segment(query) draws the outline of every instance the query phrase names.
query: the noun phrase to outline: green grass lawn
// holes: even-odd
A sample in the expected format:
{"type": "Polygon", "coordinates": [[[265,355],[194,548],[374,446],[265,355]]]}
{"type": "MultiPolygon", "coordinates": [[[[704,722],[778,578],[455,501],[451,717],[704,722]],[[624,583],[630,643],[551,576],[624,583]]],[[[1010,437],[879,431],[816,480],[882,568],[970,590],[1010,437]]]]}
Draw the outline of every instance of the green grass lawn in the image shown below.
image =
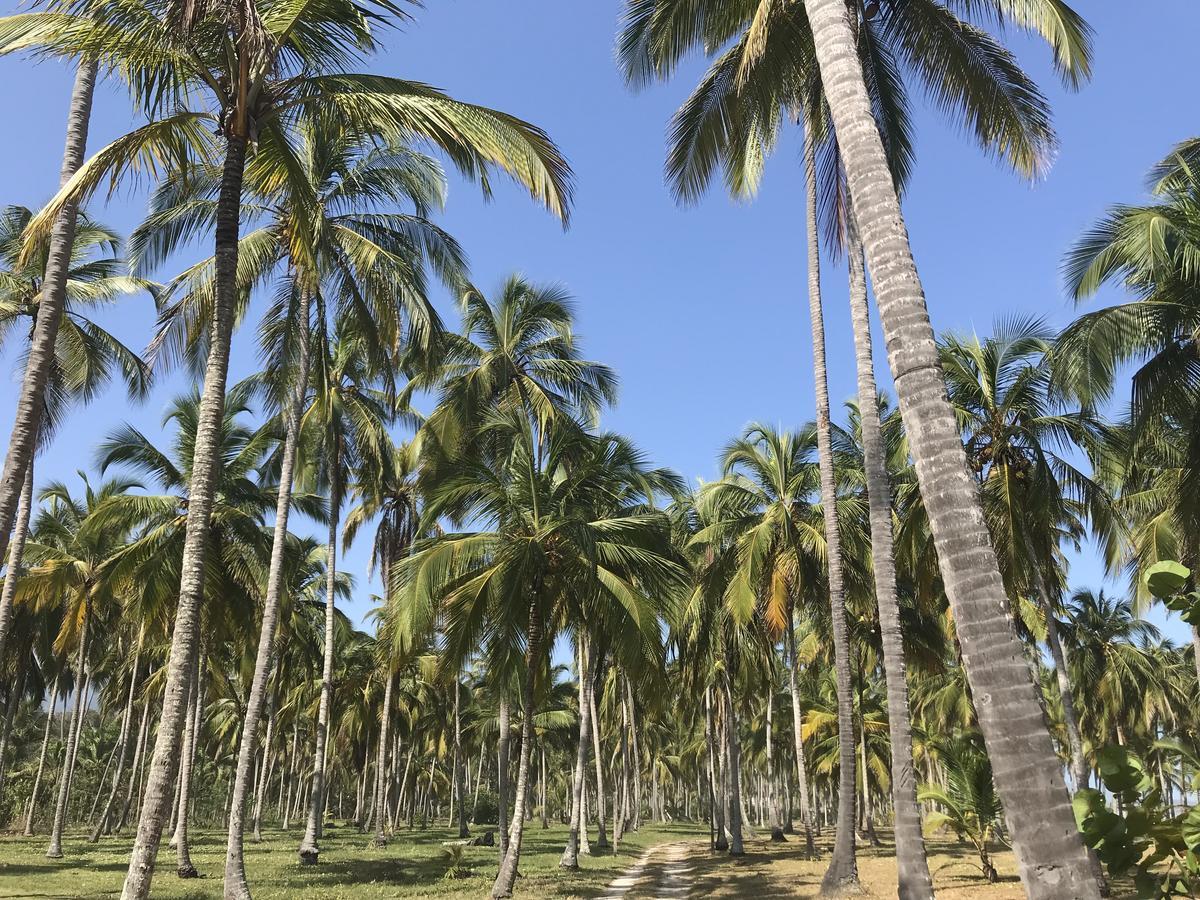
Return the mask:
{"type": "MultiPolygon", "coordinates": [[[[446,880],[443,842],[455,839],[457,832],[446,829],[399,831],[385,849],[370,847],[370,837],[351,827],[328,828],[321,844],[321,861],[315,868],[298,865],[296,851],[301,831],[267,831],[263,843],[246,842],[246,866],[256,900],[295,898],[386,898],[403,897],[478,898],[486,895],[497,869],[498,848],[467,847],[463,859],[474,871],[473,877],[446,880]]],[[[62,860],[45,859],[47,837],[0,836],[0,898],[69,898],[119,896],[126,868],[132,835],[106,839],[89,846],[82,831],[67,835],[62,860]]],[[[517,897],[589,897],[600,896],[606,884],[635,861],[645,848],[661,842],[689,838],[706,839],[707,832],[694,826],[648,824],[622,841],[618,855],[582,857],[579,872],[565,872],[557,866],[568,830],[558,824],[545,831],[536,820],[526,827],[517,897]]],[[[221,897],[225,832],[199,831],[194,834],[191,857],[202,878],[183,881],[175,876],[175,854],[164,842],[154,883],[153,897],[204,900],[221,897]]]]}

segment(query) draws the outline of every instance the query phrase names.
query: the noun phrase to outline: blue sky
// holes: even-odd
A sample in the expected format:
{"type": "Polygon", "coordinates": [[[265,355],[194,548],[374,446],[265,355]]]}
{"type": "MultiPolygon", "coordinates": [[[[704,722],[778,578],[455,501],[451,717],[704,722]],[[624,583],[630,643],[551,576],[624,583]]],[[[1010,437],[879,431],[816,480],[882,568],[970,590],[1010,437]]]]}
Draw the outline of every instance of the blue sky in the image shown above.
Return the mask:
{"type": "MultiPolygon", "coordinates": [[[[770,163],[760,196],[754,203],[735,203],[716,191],[695,207],[677,208],[662,183],[666,122],[703,70],[699,60],[683,67],[672,83],[634,94],[624,86],[614,62],[614,37],[621,6],[617,0],[448,0],[430,0],[409,25],[385,37],[387,50],[370,64],[377,70],[434,84],[465,100],[500,108],[544,127],[564,150],[575,171],[577,187],[574,222],[567,232],[516,189],[501,183],[492,202],[483,203],[476,188],[454,179],[443,223],[467,248],[475,282],[487,292],[512,272],[567,285],[579,301],[579,331],[586,354],[614,366],[622,379],[621,401],[605,424],[629,434],[658,461],[693,479],[714,477],[718,449],[752,420],[794,425],[812,417],[812,378],[804,288],[803,199],[796,135],[790,136],[770,163]]],[[[918,162],[904,208],[935,328],[986,333],[1000,314],[1036,314],[1061,327],[1074,311],[1061,289],[1058,264],[1072,240],[1113,202],[1143,198],[1143,175],[1175,142],[1196,134],[1192,38],[1200,27],[1200,7],[1190,0],[1161,0],[1143,7],[1103,0],[1077,4],[1096,29],[1095,78],[1078,93],[1064,91],[1050,69],[1046,48],[1015,37],[1012,44],[1052,100],[1062,148],[1045,180],[1032,186],[999,168],[927,108],[917,114],[918,162]]],[[[8,130],[0,145],[0,202],[40,206],[56,187],[72,72],[64,65],[0,58],[0,111],[8,130]]],[[[153,433],[168,401],[190,383],[177,372],[161,379],[149,401],[131,408],[118,390],[71,416],[56,442],[37,462],[38,483],[92,467],[94,446],[118,423],[127,420],[153,433]]],[[[854,395],[852,346],[841,268],[825,266],[831,393],[835,404],[854,395]]],[[[93,151],[135,123],[121,91],[109,84],[97,98],[89,147],[93,151]]],[[[147,341],[154,316],[148,300],[137,299],[108,314],[104,322],[137,348],[147,341]]],[[[90,210],[95,217],[128,233],[145,209],[145,194],[134,189],[90,210]]],[[[0,362],[0,428],[7,434],[19,379],[18,362],[10,352],[0,362]]],[[[243,377],[256,366],[252,331],[236,336],[231,378],[243,377]]],[[[346,568],[361,577],[352,615],[366,611],[365,542],[349,552],[346,568]]],[[[1073,583],[1099,585],[1100,567],[1085,553],[1072,568],[1073,583]]],[[[1168,630],[1179,641],[1186,635],[1177,624],[1168,630]]]]}

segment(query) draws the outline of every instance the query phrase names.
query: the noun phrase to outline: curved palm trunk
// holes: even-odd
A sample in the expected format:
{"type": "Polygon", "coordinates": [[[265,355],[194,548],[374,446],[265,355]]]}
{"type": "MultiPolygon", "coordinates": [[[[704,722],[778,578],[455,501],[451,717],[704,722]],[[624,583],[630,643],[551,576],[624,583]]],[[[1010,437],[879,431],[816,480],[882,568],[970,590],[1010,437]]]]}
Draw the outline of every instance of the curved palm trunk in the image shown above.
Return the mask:
{"type": "Polygon", "coordinates": [[[507,827],[509,786],[508,784],[511,731],[509,702],[507,697],[502,697],[499,704],[499,713],[498,724],[499,730],[497,760],[498,769],[497,780],[498,802],[498,834],[501,860],[505,857],[508,849],[509,831],[507,827]]]}
{"type": "Polygon", "coordinates": [[[834,893],[857,884],[855,821],[856,766],[849,640],[847,631],[835,476],[833,462],[821,290],[817,214],[815,137],[810,123],[806,123],[804,138],[804,161],[806,192],[806,235],[808,270],[808,294],[813,346],[813,370],[816,399],[816,426],[827,563],[834,652],[838,717],[839,763],[838,814],[834,848],[829,866],[822,881],[822,893],[834,893]]]}
{"type": "Polygon", "coordinates": [[[217,204],[215,240],[215,274],[216,302],[194,450],[180,588],[158,730],[141,807],[136,837],[122,894],[122,900],[145,900],[149,893],[162,831],[169,810],[187,709],[188,686],[198,650],[199,624],[210,519],[214,500],[219,435],[222,421],[234,311],[237,297],[237,267],[240,203],[245,165],[246,139],[230,135],[227,139],[222,178],[217,204]]]}
{"type": "Polygon", "coordinates": [[[85,613],[75,661],[75,681],[72,705],[71,722],[64,753],[63,767],[60,774],[58,794],[49,845],[46,854],[47,858],[62,858],[62,837],[64,829],[76,748],[83,717],[82,701],[85,679],[86,652],[88,640],[89,618],[85,613]]]}
{"type": "Polygon", "coordinates": [[[53,688],[52,701],[47,715],[39,757],[38,766],[28,802],[23,833],[27,837],[33,835],[33,822],[45,766],[49,737],[58,699],[58,686],[56,682],[53,688]]]}
{"type": "Polygon", "coordinates": [[[542,625],[536,600],[531,602],[527,632],[526,672],[522,692],[523,711],[521,745],[519,757],[517,781],[507,850],[501,862],[498,874],[491,891],[491,898],[511,897],[518,870],[525,820],[530,762],[534,737],[534,693],[536,676],[541,660],[542,625]]]}
{"type": "MultiPolygon", "coordinates": [[[[6,554],[26,473],[30,469],[45,403],[45,391],[54,357],[56,340],[65,303],[67,279],[76,226],[78,203],[73,200],[62,207],[52,228],[40,299],[8,448],[0,480],[0,558],[6,554]]],[[[96,60],[84,58],[79,61],[69,108],[64,152],[59,187],[66,184],[84,162],[97,70],[96,60]]],[[[0,652],[11,623],[11,605],[0,607],[0,652]]]]}
{"type": "Polygon", "coordinates": [[[896,192],[863,79],[846,4],[841,0],[805,0],[824,89],[831,109],[879,307],[893,376],[959,637],[979,719],[1005,810],[1024,887],[1031,899],[1062,897],[1094,898],[1098,895],[1031,676],[1011,621],[1003,584],[940,368],[934,336],[896,192]]]}
{"type": "Polygon", "coordinates": [[[133,713],[143,636],[140,633],[135,653],[127,696],[118,743],[116,766],[110,791],[101,813],[89,838],[89,843],[96,843],[102,834],[107,834],[116,798],[120,788],[127,761],[133,722],[133,713]]]}
{"type": "Polygon", "coordinates": [[[901,900],[933,897],[933,889],[923,841],[920,810],[916,797],[916,783],[904,649],[897,594],[890,484],[886,468],[886,454],[878,411],[878,394],[875,380],[866,283],[857,225],[851,212],[847,229],[847,249],[850,266],[850,300],[857,370],[857,382],[869,515],[873,575],[880,625],[888,708],[889,737],[892,749],[891,764],[895,846],[898,871],[898,895],[901,900]]]}
{"type": "Polygon", "coordinates": [[[283,587],[283,572],[296,459],[300,418],[307,389],[309,364],[309,320],[310,298],[308,291],[299,291],[298,326],[299,359],[297,381],[286,417],[270,563],[253,678],[244,718],[230,808],[223,896],[229,900],[249,900],[250,894],[245,872],[243,855],[245,802],[248,791],[254,751],[257,745],[257,732],[267,694],[267,682],[271,672],[280,601],[283,587]]]}
{"type": "Polygon", "coordinates": [[[596,807],[598,830],[597,849],[603,850],[610,847],[606,829],[606,801],[603,757],[601,751],[600,723],[597,713],[597,706],[595,696],[595,686],[597,682],[600,668],[598,659],[590,660],[592,669],[587,698],[591,728],[596,775],[596,807]]]}
{"type": "MultiPolygon", "coordinates": [[[[267,703],[267,723],[263,743],[263,757],[262,769],[256,788],[251,827],[254,841],[259,843],[263,840],[261,827],[263,807],[266,800],[266,791],[272,777],[276,758],[272,748],[274,743],[276,718],[273,698],[268,690],[267,703]]],[[[231,793],[229,814],[231,825],[233,812],[232,805],[234,799],[231,793]]]]}
{"type": "Polygon", "coordinates": [[[575,765],[573,773],[569,835],[559,865],[564,868],[577,869],[580,850],[580,833],[586,833],[586,821],[583,816],[587,751],[589,739],[590,715],[587,699],[590,678],[585,641],[580,639],[578,651],[579,687],[578,691],[579,711],[579,732],[575,765]]]}
{"type": "Polygon", "coordinates": [[[331,464],[330,517],[327,547],[325,625],[322,681],[314,750],[314,762],[310,800],[305,832],[298,853],[301,864],[314,864],[318,861],[319,849],[316,842],[321,836],[326,784],[326,750],[330,718],[334,646],[337,531],[341,499],[339,479],[340,457],[335,447],[331,464]]]}
{"type": "Polygon", "coordinates": [[[811,857],[817,855],[814,841],[811,809],[809,801],[809,787],[804,752],[802,732],[803,720],[798,679],[798,666],[793,617],[789,609],[787,626],[789,691],[791,696],[793,719],[793,732],[797,773],[797,795],[800,818],[805,840],[805,853],[811,857]]]}
{"type": "Polygon", "coordinates": [[[10,626],[16,587],[18,582],[32,509],[33,477],[34,461],[31,455],[25,467],[13,534],[9,545],[6,575],[0,595],[0,660],[5,658],[7,636],[10,626]]]}
{"type": "Polygon", "coordinates": [[[387,845],[385,804],[388,781],[386,777],[387,767],[387,755],[390,725],[390,710],[392,703],[395,675],[389,672],[386,680],[383,704],[380,715],[380,732],[377,753],[376,777],[374,789],[372,819],[375,823],[374,845],[382,848],[387,845]]]}

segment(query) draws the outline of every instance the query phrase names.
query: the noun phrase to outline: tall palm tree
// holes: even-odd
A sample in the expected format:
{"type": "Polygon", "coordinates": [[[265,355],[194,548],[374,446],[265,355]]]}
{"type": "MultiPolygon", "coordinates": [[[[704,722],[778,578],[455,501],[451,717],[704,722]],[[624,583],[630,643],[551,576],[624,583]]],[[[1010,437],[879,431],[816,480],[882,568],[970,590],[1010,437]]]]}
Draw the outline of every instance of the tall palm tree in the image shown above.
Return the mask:
{"type": "MultiPolygon", "coordinates": [[[[55,214],[46,248],[46,256],[40,304],[44,314],[35,321],[12,430],[0,479],[0,559],[6,554],[27,470],[31,467],[45,406],[45,397],[64,306],[80,202],[74,201],[63,206],[55,214]]],[[[66,185],[77,173],[84,162],[98,65],[94,57],[84,54],[79,56],[68,112],[65,146],[60,174],[60,188],[66,185]]],[[[25,49],[25,41],[14,40],[0,27],[0,54],[25,49]]],[[[0,609],[0,647],[3,643],[7,625],[4,609],[0,609]]]]}
{"type": "MultiPolygon", "coordinates": [[[[88,403],[119,369],[131,398],[145,396],[150,380],[149,369],[137,354],[88,316],[95,310],[154,286],[123,272],[124,263],[117,254],[121,243],[114,231],[79,215],[69,255],[60,321],[44,380],[39,428],[39,445],[47,445],[70,402],[88,403]]],[[[44,287],[49,265],[49,246],[44,244],[33,253],[26,253],[24,234],[33,214],[23,207],[9,206],[0,215],[0,343],[15,339],[28,348],[36,333],[45,295],[44,287]]],[[[33,503],[34,463],[31,455],[24,468],[23,485],[9,550],[8,572],[15,574],[19,569],[33,503]]],[[[3,659],[17,578],[6,578],[0,601],[0,657],[3,659]]]]}
{"type": "Polygon", "coordinates": [[[995,779],[1007,811],[1023,884],[1030,897],[1098,897],[1098,888],[1076,828],[1067,793],[1030,672],[1009,617],[1003,581],[948,398],[925,303],[888,160],[875,120],[847,7],[838,0],[805,0],[823,83],[846,172],[889,351],[889,360],[940,562],[995,779]]]}
{"type": "Polygon", "coordinates": [[[97,17],[52,19],[57,13],[32,13],[0,20],[0,49],[25,46],[56,55],[85,55],[125,76],[138,103],[153,121],[110,144],[80,168],[40,217],[42,230],[67,202],[81,201],[104,178],[119,180],[137,164],[167,160],[184,167],[191,158],[221,158],[222,173],[215,217],[215,295],[204,382],[203,422],[196,451],[185,558],[162,716],[124,898],[147,896],[178,755],[188,674],[194,666],[207,526],[212,507],[217,460],[213,439],[221,419],[231,336],[237,298],[239,214],[248,147],[264,138],[289,146],[293,123],[306,117],[338,116],[363,134],[398,143],[418,134],[445,151],[458,167],[474,177],[496,166],[512,174],[555,214],[565,218],[569,202],[569,170],[554,145],[538,129],[507,115],[456,101],[425,85],[381,76],[348,74],[343,65],[379,49],[374,24],[394,19],[402,11],[389,1],[365,6],[345,0],[315,8],[266,0],[237,7],[208,7],[184,29],[171,16],[175,5],[108,0],[97,17]],[[207,109],[193,109],[190,102],[200,96],[210,101],[207,109]],[[217,126],[215,140],[203,123],[217,126]]]}

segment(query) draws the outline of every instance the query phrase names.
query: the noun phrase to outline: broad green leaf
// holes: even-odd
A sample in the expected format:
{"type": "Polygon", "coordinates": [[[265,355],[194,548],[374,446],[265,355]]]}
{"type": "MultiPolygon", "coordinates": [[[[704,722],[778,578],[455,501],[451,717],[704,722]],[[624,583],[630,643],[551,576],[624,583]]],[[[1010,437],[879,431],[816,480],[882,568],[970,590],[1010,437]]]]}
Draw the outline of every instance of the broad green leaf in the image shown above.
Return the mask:
{"type": "Polygon", "coordinates": [[[1145,573],[1144,580],[1149,591],[1156,597],[1162,599],[1178,592],[1192,575],[1190,569],[1180,563],[1170,560],[1163,560],[1149,567],[1145,573]]]}

